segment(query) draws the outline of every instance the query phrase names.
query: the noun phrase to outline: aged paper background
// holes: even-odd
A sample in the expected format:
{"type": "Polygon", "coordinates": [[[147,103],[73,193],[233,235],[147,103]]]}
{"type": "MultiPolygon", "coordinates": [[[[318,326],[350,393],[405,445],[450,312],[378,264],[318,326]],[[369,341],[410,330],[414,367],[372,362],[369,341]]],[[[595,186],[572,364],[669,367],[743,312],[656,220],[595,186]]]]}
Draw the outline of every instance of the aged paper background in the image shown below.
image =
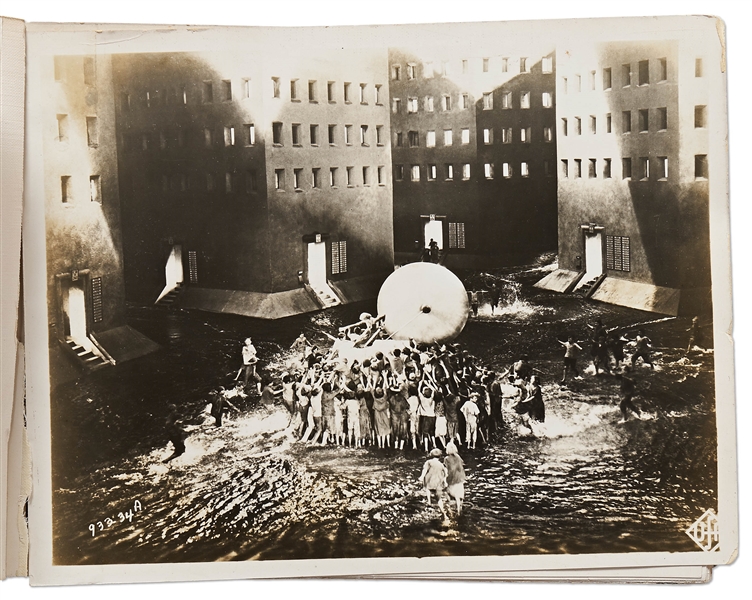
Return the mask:
{"type": "MultiPolygon", "coordinates": [[[[522,9],[506,7],[500,9],[482,4],[466,3],[461,11],[457,5],[438,3],[429,5],[416,3],[416,7],[380,5],[384,7],[377,16],[366,10],[357,12],[337,4],[319,3],[315,10],[304,11],[302,6],[294,6],[287,10],[275,10],[263,15],[264,21],[257,21],[255,14],[235,15],[231,8],[226,8],[227,16],[216,6],[202,15],[191,13],[184,16],[168,10],[162,14],[141,8],[140,12],[133,5],[131,14],[104,14],[94,11],[96,7],[85,3],[70,3],[67,8],[72,12],[54,13],[39,8],[38,14],[29,14],[28,6],[14,10],[10,1],[3,8],[4,13],[34,21],[71,20],[110,22],[158,22],[162,23],[187,22],[213,24],[263,24],[308,25],[333,23],[350,24],[379,21],[384,22],[417,22],[455,20],[490,20],[532,18],[540,16],[552,18],[596,16],[614,16],[627,14],[626,9],[619,12],[607,11],[605,7],[593,7],[583,2],[568,2],[566,9],[557,11],[552,3],[540,2],[522,9]]],[[[733,76],[736,68],[744,72],[744,64],[740,60],[750,53],[742,49],[734,51],[734,36],[744,37],[744,10],[735,15],[731,3],[666,3],[661,6],[669,9],[663,14],[715,13],[726,19],[729,32],[731,83],[731,119],[732,235],[734,240],[737,307],[740,307],[745,289],[742,279],[746,270],[740,257],[746,256],[744,225],[749,222],[748,206],[739,206],[739,198],[744,198],[745,181],[734,181],[734,173],[744,173],[748,150],[734,147],[734,140],[745,140],[747,132],[736,119],[748,118],[734,112],[734,103],[747,96],[745,89],[736,97],[733,76]]],[[[745,361],[745,335],[749,332],[741,310],[736,316],[737,362],[739,371],[743,374],[745,361]]],[[[316,584],[315,588],[323,594],[334,593],[350,593],[354,589],[362,591],[363,586],[350,588],[351,583],[316,584]],[[330,590],[324,585],[336,585],[330,590]]],[[[656,7],[645,4],[638,10],[640,3],[631,3],[628,14],[638,15],[654,12],[656,7]]],[[[285,590],[295,593],[295,583],[254,584],[254,586],[274,585],[276,593],[285,590]]],[[[741,374],[738,384],[738,397],[744,399],[748,385],[741,374]]],[[[390,593],[389,587],[396,584],[378,584],[373,587],[375,593],[390,593]]],[[[412,586],[412,593],[431,593],[428,589],[412,586]]],[[[724,568],[717,573],[718,584],[730,569],[724,568]]],[[[739,420],[743,428],[744,421],[743,404],[740,408],[739,420]]],[[[309,595],[311,588],[301,586],[297,591],[309,595]]],[[[741,505],[742,515],[745,495],[742,487],[741,505]]],[[[745,453],[743,444],[738,455],[743,457],[745,453]]],[[[207,584],[202,584],[204,593],[208,591],[207,584]]],[[[737,564],[733,571],[742,571],[737,564]]],[[[179,587],[175,586],[175,592],[180,593],[179,587]]],[[[745,472],[742,464],[740,474],[745,472]]],[[[120,593],[116,587],[113,592],[120,593]]]]}

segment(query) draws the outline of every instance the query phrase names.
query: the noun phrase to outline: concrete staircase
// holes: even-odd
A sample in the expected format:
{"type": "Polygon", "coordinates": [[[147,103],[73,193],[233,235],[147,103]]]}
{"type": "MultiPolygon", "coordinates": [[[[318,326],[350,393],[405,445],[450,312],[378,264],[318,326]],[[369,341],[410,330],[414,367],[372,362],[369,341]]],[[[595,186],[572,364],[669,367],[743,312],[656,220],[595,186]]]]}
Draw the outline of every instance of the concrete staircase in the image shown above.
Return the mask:
{"type": "Polygon", "coordinates": [[[577,286],[573,294],[580,296],[584,298],[589,298],[596,290],[600,285],[607,275],[602,274],[597,277],[590,279],[584,283],[577,286]]]}
{"type": "Polygon", "coordinates": [[[154,305],[159,307],[169,309],[175,306],[178,298],[184,288],[182,283],[178,283],[175,288],[174,288],[164,296],[157,301],[154,305]]]}
{"type": "Polygon", "coordinates": [[[111,363],[105,360],[100,356],[85,348],[71,338],[66,338],[65,344],[76,358],[79,365],[87,371],[93,371],[110,365],[111,363]]]}
{"type": "Polygon", "coordinates": [[[309,287],[321,304],[323,308],[327,308],[341,304],[341,300],[328,284],[317,282],[309,282],[309,287]]]}

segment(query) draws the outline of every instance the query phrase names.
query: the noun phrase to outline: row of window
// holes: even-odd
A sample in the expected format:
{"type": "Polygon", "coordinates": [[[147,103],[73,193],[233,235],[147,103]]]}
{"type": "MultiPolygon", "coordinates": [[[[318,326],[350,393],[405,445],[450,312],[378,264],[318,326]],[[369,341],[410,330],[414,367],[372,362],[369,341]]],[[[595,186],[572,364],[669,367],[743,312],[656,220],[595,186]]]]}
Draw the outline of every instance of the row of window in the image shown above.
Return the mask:
{"type": "MultiPolygon", "coordinates": [[[[461,59],[457,61],[425,61],[420,64],[412,62],[391,65],[391,79],[397,81],[404,79],[413,80],[419,77],[426,78],[432,78],[438,76],[451,76],[457,74],[469,74],[473,72],[492,73],[496,72],[507,73],[513,72],[520,73],[529,73],[532,65],[530,57],[524,57],[514,58],[506,56],[490,56],[472,59],[461,59]]],[[[553,73],[553,56],[546,56],[541,59],[541,69],[543,73],[553,73]]]]}
{"type": "MultiPolygon", "coordinates": [[[[357,126],[350,124],[341,125],[328,124],[326,134],[326,143],[333,146],[344,141],[344,145],[353,145],[357,143],[362,146],[369,146],[374,143],[379,146],[384,145],[384,125],[378,125],[374,127],[364,124],[357,126]],[[341,138],[340,128],[344,136],[341,138]]],[[[290,130],[290,137],[286,139],[284,124],[280,122],[273,122],[272,127],[272,143],[277,146],[283,146],[286,142],[296,146],[302,146],[304,142],[304,133],[308,132],[308,141],[311,146],[319,146],[322,142],[318,124],[310,124],[306,129],[302,124],[292,123],[290,130]]],[[[253,137],[246,135],[246,144],[253,144],[249,140],[253,137]]]]}
{"type": "MultiPolygon", "coordinates": [[[[441,165],[432,164],[424,165],[406,165],[396,164],[393,168],[394,177],[395,181],[403,181],[407,179],[412,182],[445,180],[443,181],[454,181],[458,174],[461,181],[469,181],[471,177],[471,163],[461,163],[457,170],[452,162],[441,165]]],[[[508,162],[501,163],[501,171],[497,175],[494,163],[483,163],[483,179],[491,180],[499,175],[505,179],[509,179],[515,176],[526,178],[530,177],[530,162],[522,161],[519,165],[508,162]]],[[[550,161],[543,161],[543,176],[550,177],[554,175],[553,169],[550,161]]]]}
{"type": "MultiPolygon", "coordinates": [[[[292,123],[288,134],[282,122],[273,122],[272,127],[272,143],[277,146],[291,145],[301,148],[306,142],[312,146],[319,146],[325,143],[336,145],[344,141],[344,145],[354,145],[369,146],[373,143],[379,146],[384,144],[385,136],[383,125],[370,126],[365,124],[358,126],[349,124],[343,125],[331,124],[327,126],[326,139],[322,141],[319,123],[306,126],[298,123],[292,123]]],[[[127,150],[151,150],[157,148],[164,150],[173,147],[181,148],[191,144],[193,134],[190,129],[178,128],[172,132],[165,131],[124,134],[122,142],[127,150]]],[[[201,137],[206,148],[212,148],[219,143],[226,147],[239,145],[254,146],[257,140],[255,124],[244,124],[238,129],[234,126],[226,126],[218,131],[211,128],[204,128],[201,137]]]]}
{"type": "MultiPolygon", "coordinates": [[[[370,166],[363,166],[358,169],[352,165],[342,168],[329,166],[327,183],[329,188],[336,188],[341,186],[354,187],[358,185],[369,186],[375,184],[379,186],[386,186],[386,166],[380,165],[374,169],[370,166]]],[[[321,168],[312,168],[308,170],[301,168],[292,168],[292,179],[288,182],[289,170],[282,168],[274,170],[274,188],[279,191],[287,190],[290,184],[295,191],[302,191],[307,188],[317,189],[325,186],[324,177],[328,174],[321,168]]]]}
{"type": "MultiPolygon", "coordinates": [[[[638,109],[636,113],[637,119],[636,130],[640,132],[648,132],[653,130],[666,131],[669,125],[667,107],[660,107],[653,109],[638,109]]],[[[601,130],[606,133],[612,133],[612,113],[606,113],[603,118],[601,127],[597,126],[599,119],[596,115],[591,115],[587,118],[589,133],[596,134],[601,130]]],[[[571,118],[561,118],[561,132],[564,137],[570,135],[570,121],[572,125],[571,131],[572,135],[582,135],[583,129],[582,118],[578,116],[571,118]]],[[[694,128],[707,128],[707,105],[696,105],[694,109],[694,128]]],[[[621,133],[631,133],[634,129],[634,117],[635,111],[626,110],[622,112],[621,125],[621,133]]]]}
{"type": "MultiPolygon", "coordinates": [[[[72,176],[65,175],[60,177],[61,189],[61,199],[62,203],[69,204],[75,202],[76,198],[74,192],[74,181],[72,176]]],[[[89,178],[89,194],[88,201],[102,204],[102,185],[100,175],[91,175],[89,178]]]]}
{"type": "MultiPolygon", "coordinates": [[[[375,105],[382,105],[382,84],[376,84],[343,82],[341,86],[336,81],[326,81],[325,86],[325,98],[328,103],[336,103],[340,101],[349,104],[356,102],[367,106],[371,100],[375,105]]],[[[143,108],[153,108],[165,105],[189,105],[187,87],[170,87],[141,92],[138,97],[143,108]]],[[[221,80],[217,89],[214,81],[202,81],[200,88],[200,103],[211,104],[215,102],[232,102],[235,98],[232,79],[221,80]]],[[[314,80],[302,81],[298,79],[291,79],[289,83],[289,97],[291,102],[299,102],[306,100],[310,103],[317,103],[322,100],[320,96],[324,83],[314,80]]],[[[242,78],[240,82],[240,99],[250,99],[252,94],[252,83],[250,78],[242,78]]],[[[282,97],[282,80],[278,77],[271,77],[271,96],[278,99],[282,97]]],[[[130,93],[123,91],[120,97],[121,110],[130,111],[134,102],[130,93]]]]}
{"type": "Polygon", "coordinates": [[[199,188],[211,193],[223,189],[225,193],[241,193],[252,194],[258,191],[258,177],[256,169],[249,169],[241,173],[228,171],[219,177],[214,173],[208,172],[202,175],[190,175],[183,173],[161,174],[159,184],[163,192],[184,192],[199,188]]]}
{"type": "MultiPolygon", "coordinates": [[[[624,63],[617,69],[610,67],[604,67],[601,71],[601,88],[606,91],[611,90],[616,86],[627,88],[634,85],[641,86],[647,86],[652,82],[663,83],[668,80],[668,62],[666,58],[639,60],[635,71],[633,63],[624,63]],[[615,73],[620,74],[617,82],[615,73]]],[[[583,91],[583,77],[580,73],[569,77],[563,76],[561,88],[564,93],[583,91]]],[[[596,90],[598,82],[597,70],[591,70],[587,76],[588,80],[587,87],[591,90],[596,90]]],[[[695,58],[695,77],[703,77],[703,58],[695,58]]]]}
{"type": "MultiPolygon", "coordinates": [[[[510,144],[516,141],[523,143],[530,143],[534,141],[532,127],[524,127],[517,129],[518,134],[516,137],[514,128],[501,128],[499,141],[503,144],[510,144]]],[[[406,139],[402,132],[395,132],[394,141],[395,147],[421,147],[421,134],[417,131],[408,131],[406,139]]],[[[444,147],[452,146],[455,142],[454,130],[450,129],[441,130],[438,139],[442,141],[444,147]]],[[[481,133],[483,145],[491,145],[495,143],[494,128],[482,128],[481,133]]],[[[424,144],[426,148],[432,148],[437,146],[437,132],[433,130],[427,130],[424,137],[424,144]]],[[[537,141],[548,142],[553,142],[553,127],[546,126],[541,129],[541,134],[537,141]]],[[[463,127],[460,131],[459,141],[461,145],[471,144],[471,130],[463,127]]]]}
{"type": "MultiPolygon", "coordinates": [[[[429,113],[436,111],[435,97],[429,95],[422,98],[415,96],[408,96],[405,103],[407,114],[415,114],[422,110],[429,113]]],[[[455,105],[453,94],[446,93],[439,96],[439,107],[442,112],[451,112],[455,105]]],[[[500,91],[500,105],[502,109],[510,109],[515,108],[513,92],[509,91],[500,91]]],[[[473,100],[469,93],[459,93],[457,103],[460,110],[470,109],[473,105],[473,100]]],[[[482,97],[482,110],[494,110],[494,92],[483,92],[482,97]]],[[[531,92],[522,90],[519,94],[519,108],[526,109],[533,107],[531,101],[531,92]]],[[[540,108],[553,108],[553,96],[551,92],[542,92],[540,108]]],[[[402,112],[403,99],[395,96],[392,100],[392,113],[397,114],[402,112]]]]}
{"type": "MultiPolygon", "coordinates": [[[[336,145],[343,140],[346,146],[356,144],[367,146],[374,142],[378,145],[384,145],[384,125],[375,125],[372,140],[370,125],[344,125],[328,124],[326,143],[336,145]],[[344,135],[341,140],[339,131],[341,127],[344,135]]],[[[320,146],[322,142],[318,124],[311,124],[307,127],[297,123],[291,124],[288,139],[282,122],[273,122],[272,127],[272,143],[280,147],[290,142],[293,146],[301,146],[305,143],[304,136],[308,134],[307,142],[312,146],[320,146]]],[[[142,133],[139,138],[128,137],[127,147],[149,150],[157,146],[163,150],[172,145],[184,148],[186,133],[179,127],[174,137],[170,137],[163,131],[142,133]]],[[[668,129],[668,114],[666,106],[653,109],[637,109],[637,132],[647,132],[652,130],[663,131],[668,129]]],[[[603,117],[599,128],[597,115],[590,115],[587,119],[589,133],[594,134],[600,132],[613,133],[612,114],[607,112],[603,117]]],[[[561,117],[561,132],[562,136],[583,135],[583,119],[578,116],[571,118],[561,117]]],[[[406,140],[402,131],[395,133],[394,147],[421,147],[420,132],[408,130],[406,140]]],[[[86,117],[88,144],[95,148],[98,144],[98,127],[96,117],[86,117]]],[[[707,107],[703,105],[694,106],[694,128],[707,128],[707,107]]],[[[242,129],[242,144],[248,146],[256,145],[255,124],[243,124],[242,129]]],[[[225,126],[222,139],[224,146],[235,146],[238,142],[235,126],[225,126]]],[[[622,111],[621,133],[633,132],[634,110],[622,111]]],[[[58,126],[58,140],[68,140],[68,116],[58,114],[57,118],[58,126]]],[[[214,130],[206,127],[203,131],[204,146],[211,149],[216,143],[214,130]]],[[[519,128],[518,142],[527,143],[534,141],[531,127],[519,128]]],[[[501,143],[513,143],[515,139],[513,128],[501,128],[501,143]]],[[[445,146],[454,145],[454,130],[443,129],[440,138],[445,146]]],[[[437,145],[436,130],[427,130],[425,137],[425,146],[431,148],[437,145]]],[[[482,133],[483,145],[494,144],[493,128],[483,128],[482,133]]],[[[553,127],[543,126],[540,141],[553,142],[553,127]]],[[[460,144],[470,144],[470,128],[461,128],[460,133],[460,144]]]]}
{"type": "MultiPolygon", "coordinates": [[[[295,168],[291,170],[292,179],[288,180],[289,170],[281,168],[274,171],[274,186],[276,190],[284,191],[290,186],[298,192],[308,188],[323,188],[325,184],[332,188],[336,188],[343,184],[350,187],[360,184],[367,186],[374,184],[381,186],[386,185],[386,166],[381,165],[373,169],[369,166],[364,166],[359,169],[351,165],[342,169],[338,167],[331,167],[327,170],[318,167],[309,169],[295,168]]],[[[161,174],[159,184],[163,192],[184,192],[200,187],[209,192],[223,191],[227,193],[243,193],[252,194],[258,192],[258,174],[256,169],[249,169],[242,172],[228,171],[218,177],[216,173],[208,172],[202,175],[191,175],[184,173],[161,174]]]]}
{"type": "MultiPolygon", "coordinates": [[[[669,179],[669,158],[665,156],[656,157],[639,157],[635,160],[631,157],[621,158],[621,178],[631,180],[646,180],[655,179],[661,181],[669,179]]],[[[583,163],[587,170],[587,178],[598,178],[609,179],[614,177],[612,158],[605,158],[601,160],[600,170],[597,159],[592,158],[587,160],[579,159],[561,159],[560,177],[565,178],[584,178],[583,163]]],[[[706,154],[694,156],[694,177],[698,180],[706,180],[708,176],[708,160],[706,154]]]]}

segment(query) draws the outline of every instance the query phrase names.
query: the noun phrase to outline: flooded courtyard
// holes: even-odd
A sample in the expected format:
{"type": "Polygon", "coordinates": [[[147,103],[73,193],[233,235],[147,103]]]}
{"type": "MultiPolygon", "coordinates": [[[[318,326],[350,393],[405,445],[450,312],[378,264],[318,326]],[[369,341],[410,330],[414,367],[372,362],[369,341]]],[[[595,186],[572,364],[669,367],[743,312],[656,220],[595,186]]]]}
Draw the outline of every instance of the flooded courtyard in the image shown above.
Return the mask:
{"type": "MultiPolygon", "coordinates": [[[[712,351],[686,352],[689,322],[534,290],[520,274],[499,315],[484,306],[456,340],[485,366],[500,373],[525,352],[541,375],[547,420],[532,435],[509,417],[502,433],[476,450],[459,449],[468,473],[465,511],[445,519],[436,506],[427,506],[418,480],[426,455],[418,450],[310,446],[297,441],[287,429],[290,416],[281,404],[263,408],[253,396],[235,401],[240,411],[231,413],[220,429],[205,410],[213,390],[231,385],[240,365],[241,340],[252,335],[264,370],[277,377],[284,368],[290,345],[301,332],[324,347],[339,326],[355,321],[362,310],[375,311],[375,303],[348,305],[274,322],[225,315],[131,306],[130,323],[163,347],[154,354],[62,384],[52,389],[54,550],[57,564],[87,564],[349,557],[691,551],[697,549],[684,530],[708,508],[717,508],[716,431],[712,351]],[[571,334],[582,341],[587,335],[586,325],[600,316],[607,327],[644,327],[653,344],[656,369],[639,364],[632,374],[639,390],[635,400],[642,418],[620,423],[617,382],[612,376],[591,374],[560,387],[563,350],[556,340],[571,334]],[[163,425],[172,405],[189,430],[184,454],[168,464],[161,462],[173,452],[163,425]]],[[[579,359],[584,368],[587,351],[579,359]]]]}

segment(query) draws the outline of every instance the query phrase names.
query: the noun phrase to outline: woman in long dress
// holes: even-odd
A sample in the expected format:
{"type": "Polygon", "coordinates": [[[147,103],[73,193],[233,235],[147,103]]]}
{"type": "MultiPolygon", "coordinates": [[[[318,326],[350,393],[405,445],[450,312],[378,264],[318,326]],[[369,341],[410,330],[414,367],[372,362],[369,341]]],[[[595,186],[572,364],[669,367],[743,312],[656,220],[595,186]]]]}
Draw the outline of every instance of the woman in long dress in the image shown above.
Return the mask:
{"type": "Polygon", "coordinates": [[[389,403],[381,388],[374,389],[374,427],[379,448],[389,447],[390,442],[391,429],[389,407],[389,403]]]}
{"type": "Polygon", "coordinates": [[[360,436],[359,445],[365,446],[367,441],[373,444],[372,431],[372,425],[371,412],[368,406],[369,394],[359,385],[356,394],[359,405],[359,418],[360,436]]]}

